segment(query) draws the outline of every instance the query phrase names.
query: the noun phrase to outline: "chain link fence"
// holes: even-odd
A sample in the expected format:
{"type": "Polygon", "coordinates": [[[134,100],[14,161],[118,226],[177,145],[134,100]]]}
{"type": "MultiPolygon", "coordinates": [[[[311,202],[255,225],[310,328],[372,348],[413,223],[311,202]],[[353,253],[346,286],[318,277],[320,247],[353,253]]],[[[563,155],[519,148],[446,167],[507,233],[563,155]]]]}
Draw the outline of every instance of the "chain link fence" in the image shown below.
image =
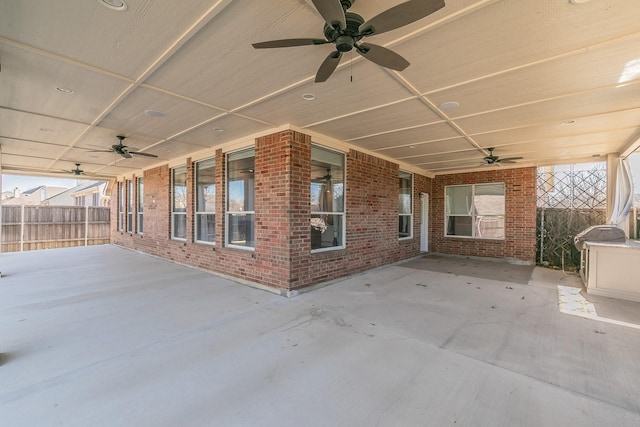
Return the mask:
{"type": "Polygon", "coordinates": [[[575,248],[573,242],[574,236],[589,226],[604,224],[606,220],[606,201],[607,181],[606,164],[599,163],[587,170],[576,170],[573,165],[557,170],[553,167],[539,167],[537,181],[537,263],[541,265],[569,269],[578,269],[580,261],[580,254],[575,248]]]}

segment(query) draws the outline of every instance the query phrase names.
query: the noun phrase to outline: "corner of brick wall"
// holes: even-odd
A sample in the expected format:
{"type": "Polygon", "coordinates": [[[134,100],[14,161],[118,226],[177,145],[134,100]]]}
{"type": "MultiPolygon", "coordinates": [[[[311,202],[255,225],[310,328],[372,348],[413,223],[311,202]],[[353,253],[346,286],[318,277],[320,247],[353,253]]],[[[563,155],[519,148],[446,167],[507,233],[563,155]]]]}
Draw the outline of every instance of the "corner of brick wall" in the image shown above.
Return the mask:
{"type": "Polygon", "coordinates": [[[255,186],[255,251],[247,251],[225,247],[224,240],[225,219],[225,160],[221,150],[216,150],[216,246],[193,242],[194,208],[193,169],[190,161],[188,167],[187,191],[188,197],[187,219],[188,237],[186,242],[170,239],[170,170],[167,165],[145,170],[144,235],[117,232],[117,184],[112,193],[112,243],[178,262],[284,290],[299,289],[419,255],[420,251],[420,192],[431,194],[433,179],[414,174],[414,202],[413,239],[398,240],[398,164],[355,150],[347,152],[346,211],[346,249],[311,254],[310,215],[311,136],[290,130],[256,139],[255,186]]]}

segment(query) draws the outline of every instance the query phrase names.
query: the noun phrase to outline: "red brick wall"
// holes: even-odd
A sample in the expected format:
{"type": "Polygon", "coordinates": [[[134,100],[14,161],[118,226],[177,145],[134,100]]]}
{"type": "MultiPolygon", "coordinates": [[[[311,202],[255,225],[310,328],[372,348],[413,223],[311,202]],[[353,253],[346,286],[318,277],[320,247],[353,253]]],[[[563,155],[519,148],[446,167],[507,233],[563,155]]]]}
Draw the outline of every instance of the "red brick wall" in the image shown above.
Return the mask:
{"type": "Polygon", "coordinates": [[[430,192],[431,179],[414,174],[414,232],[413,239],[399,241],[398,236],[398,165],[382,159],[353,150],[348,153],[346,159],[346,229],[345,248],[332,251],[310,253],[310,228],[309,224],[310,212],[309,200],[310,160],[310,145],[308,144],[301,148],[296,159],[302,165],[301,174],[303,178],[299,183],[300,191],[293,194],[291,205],[299,215],[293,217],[292,225],[294,230],[292,252],[291,289],[296,289],[346,276],[382,265],[419,255],[420,251],[420,211],[419,192],[430,192]]]}
{"type": "Polygon", "coordinates": [[[435,177],[433,184],[432,201],[430,217],[430,251],[438,253],[486,257],[515,259],[535,263],[536,247],[536,168],[527,168],[505,169],[495,168],[487,171],[460,174],[442,175],[435,177]],[[444,204],[445,186],[451,185],[505,182],[505,204],[506,208],[505,223],[505,240],[498,240],[478,239],[454,237],[446,237],[444,233],[445,229],[444,204]]]}
{"type": "Polygon", "coordinates": [[[116,230],[117,201],[115,185],[112,197],[112,239],[113,243],[185,264],[195,266],[275,288],[286,290],[298,289],[418,255],[420,244],[420,192],[430,193],[433,180],[414,174],[414,225],[413,239],[399,241],[398,236],[398,165],[381,159],[352,150],[347,154],[346,209],[346,249],[311,254],[310,220],[311,137],[294,131],[286,131],[256,139],[255,149],[255,252],[225,247],[224,240],[225,218],[225,165],[224,156],[219,149],[216,154],[216,246],[193,242],[194,209],[193,166],[187,161],[187,241],[170,240],[170,170],[168,165],[144,171],[145,186],[144,235],[121,233],[116,230]]]}

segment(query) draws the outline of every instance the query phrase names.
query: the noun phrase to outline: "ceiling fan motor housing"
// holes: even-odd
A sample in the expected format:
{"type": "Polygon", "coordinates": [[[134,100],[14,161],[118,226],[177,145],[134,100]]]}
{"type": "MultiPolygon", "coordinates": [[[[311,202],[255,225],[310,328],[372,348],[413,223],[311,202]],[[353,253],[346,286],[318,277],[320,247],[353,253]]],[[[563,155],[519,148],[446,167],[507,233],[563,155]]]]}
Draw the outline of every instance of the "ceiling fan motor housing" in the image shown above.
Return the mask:
{"type": "Polygon", "coordinates": [[[356,42],[360,40],[362,36],[359,32],[359,27],[364,23],[364,19],[360,15],[353,13],[347,12],[345,13],[346,23],[346,27],[343,31],[333,28],[326,24],[325,23],[324,31],[326,39],[336,44],[337,51],[342,52],[347,52],[352,50],[356,42]]]}

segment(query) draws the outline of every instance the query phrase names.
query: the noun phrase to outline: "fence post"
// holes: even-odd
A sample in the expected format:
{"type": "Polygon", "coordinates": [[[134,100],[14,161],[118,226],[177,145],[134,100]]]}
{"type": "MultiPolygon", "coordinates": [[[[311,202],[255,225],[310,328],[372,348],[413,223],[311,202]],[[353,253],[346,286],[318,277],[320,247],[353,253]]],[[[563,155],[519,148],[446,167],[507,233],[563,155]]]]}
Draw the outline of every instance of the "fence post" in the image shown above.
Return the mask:
{"type": "Polygon", "coordinates": [[[544,226],[545,228],[545,208],[541,208],[541,219],[540,240],[540,257],[539,262],[542,266],[543,262],[544,240],[545,231],[544,226]]]}
{"type": "Polygon", "coordinates": [[[20,251],[21,253],[24,249],[24,236],[25,216],[25,204],[21,205],[21,215],[20,236],[20,251]]]}
{"type": "Polygon", "coordinates": [[[85,230],[84,235],[85,239],[85,247],[88,246],[88,239],[89,221],[89,205],[85,206],[85,230]]]}

